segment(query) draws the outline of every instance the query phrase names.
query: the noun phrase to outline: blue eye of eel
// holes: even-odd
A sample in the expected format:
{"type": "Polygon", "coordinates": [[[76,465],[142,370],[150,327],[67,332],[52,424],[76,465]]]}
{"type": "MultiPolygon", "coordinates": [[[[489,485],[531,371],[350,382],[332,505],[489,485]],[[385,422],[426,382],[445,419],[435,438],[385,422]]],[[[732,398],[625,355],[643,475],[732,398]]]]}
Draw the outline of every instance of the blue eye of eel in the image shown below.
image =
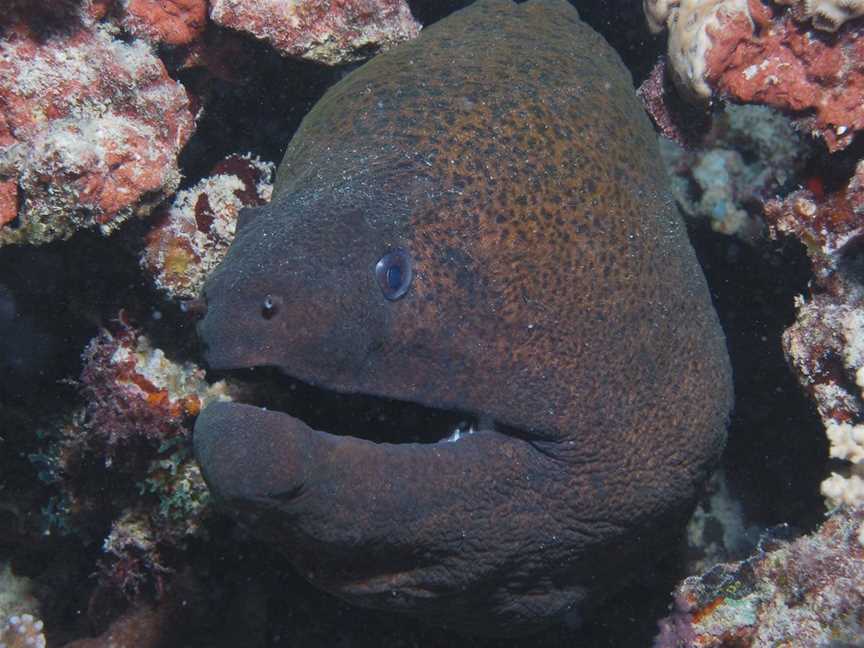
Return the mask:
{"type": "Polygon", "coordinates": [[[396,249],[382,256],[375,266],[375,276],[385,298],[392,301],[399,299],[407,293],[413,278],[413,270],[410,255],[404,249],[396,249]]]}
{"type": "Polygon", "coordinates": [[[271,319],[276,313],[277,309],[275,301],[271,294],[266,295],[261,307],[261,312],[262,316],[266,319],[271,319]]]}

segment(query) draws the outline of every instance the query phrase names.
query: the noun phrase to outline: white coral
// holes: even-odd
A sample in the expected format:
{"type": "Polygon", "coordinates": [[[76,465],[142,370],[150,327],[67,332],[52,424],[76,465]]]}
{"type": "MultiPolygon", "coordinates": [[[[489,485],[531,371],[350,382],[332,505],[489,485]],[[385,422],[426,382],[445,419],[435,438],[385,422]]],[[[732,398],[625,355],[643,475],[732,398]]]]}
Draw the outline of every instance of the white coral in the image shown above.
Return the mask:
{"type": "Polygon", "coordinates": [[[864,15],[864,0],[774,0],[778,4],[793,7],[793,13],[798,20],[812,20],[813,27],[826,31],[836,31],[847,21],[864,15]]]}
{"type": "Polygon", "coordinates": [[[706,64],[706,56],[713,43],[708,31],[718,29],[721,25],[723,18],[737,14],[743,14],[752,22],[746,0],[643,0],[643,6],[649,26],[655,33],[661,31],[665,25],[669,30],[668,49],[669,63],[679,85],[683,89],[703,98],[710,97],[711,91],[705,80],[706,64]]]}
{"type": "Polygon", "coordinates": [[[842,505],[850,505],[854,506],[859,505],[864,501],[864,481],[860,474],[853,473],[848,478],[833,471],[830,477],[823,481],[821,485],[821,494],[826,498],[826,502],[830,508],[842,505]]]}
{"type": "Polygon", "coordinates": [[[856,425],[832,422],[826,426],[826,433],[831,444],[830,457],[846,460],[854,463],[861,463],[864,459],[864,425],[856,425]]]}

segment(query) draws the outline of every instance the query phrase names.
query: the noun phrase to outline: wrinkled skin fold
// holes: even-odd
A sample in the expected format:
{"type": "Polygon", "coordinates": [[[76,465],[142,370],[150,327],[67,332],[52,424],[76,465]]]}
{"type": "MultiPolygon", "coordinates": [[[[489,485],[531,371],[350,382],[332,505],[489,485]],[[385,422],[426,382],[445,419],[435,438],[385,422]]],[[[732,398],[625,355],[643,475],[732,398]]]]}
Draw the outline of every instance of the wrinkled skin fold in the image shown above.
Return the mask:
{"type": "Polygon", "coordinates": [[[467,414],[479,424],[457,440],[428,443],[372,443],[361,430],[316,430],[290,414],[239,403],[212,403],[199,415],[194,434],[195,453],[217,503],[260,537],[275,544],[310,582],[357,605],[393,610],[467,632],[508,635],[532,632],[563,619],[580,618],[640,569],[675,544],[702,484],[721,452],[732,398],[731,373],[723,337],[700,269],[668,190],[654,134],[634,96],[632,82],[613,50],[561,0],[482,1],[424,30],[418,39],[379,56],[335,84],[307,116],[285,153],[271,204],[242,213],[235,242],[204,288],[207,312],[199,328],[210,367],[224,369],[268,366],[322,389],[467,414]],[[411,286],[386,294],[380,262],[394,257],[411,266],[411,286]]]}

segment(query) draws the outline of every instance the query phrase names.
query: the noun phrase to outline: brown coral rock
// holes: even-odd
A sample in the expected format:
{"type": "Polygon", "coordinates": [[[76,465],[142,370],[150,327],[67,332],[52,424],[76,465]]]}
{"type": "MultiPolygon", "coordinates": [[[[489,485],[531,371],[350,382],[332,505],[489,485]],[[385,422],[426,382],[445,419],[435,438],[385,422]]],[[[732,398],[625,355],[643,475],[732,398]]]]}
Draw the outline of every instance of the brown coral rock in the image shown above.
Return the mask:
{"type": "Polygon", "coordinates": [[[22,19],[24,8],[2,16],[6,26],[0,45],[0,101],[5,119],[0,125],[0,178],[17,183],[19,199],[16,227],[12,227],[5,211],[6,226],[0,227],[0,243],[40,243],[68,237],[78,229],[97,226],[106,234],[133,215],[145,213],[177,188],[180,178],[176,157],[193,131],[194,120],[184,88],[168,76],[165,67],[143,42],[125,43],[115,39],[106,27],[95,23],[82,11],[73,15],[63,29],[36,34],[22,19]]]}
{"type": "Polygon", "coordinates": [[[336,65],[365,59],[377,52],[417,36],[421,26],[412,16],[405,0],[337,0],[333,2],[318,0],[212,0],[210,12],[211,19],[223,26],[247,32],[269,43],[286,56],[310,60],[329,65],[336,65]]]}
{"type": "Polygon", "coordinates": [[[124,0],[125,10],[123,25],[133,34],[151,41],[171,45],[189,45],[202,34],[206,24],[207,8],[205,0],[124,0]]]}

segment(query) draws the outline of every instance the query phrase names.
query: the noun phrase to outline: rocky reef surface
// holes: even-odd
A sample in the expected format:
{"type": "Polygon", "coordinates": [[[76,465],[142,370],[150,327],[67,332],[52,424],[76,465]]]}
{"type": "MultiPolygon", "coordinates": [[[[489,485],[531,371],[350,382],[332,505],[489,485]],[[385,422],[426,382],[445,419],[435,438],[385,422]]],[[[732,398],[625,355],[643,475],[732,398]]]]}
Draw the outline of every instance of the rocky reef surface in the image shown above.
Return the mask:
{"type": "Polygon", "coordinates": [[[382,614],[355,610],[310,588],[273,554],[213,511],[190,447],[191,426],[203,403],[261,390],[257,376],[230,379],[204,372],[194,331],[196,298],[203,280],[229,246],[240,209],[269,201],[273,169],[298,122],[321,93],[350,66],[417,34],[419,28],[459,6],[390,0],[297,3],[189,0],[10,1],[0,18],[0,441],[0,643],[8,646],[133,646],[537,645],[731,646],[792,645],[862,644],[864,460],[864,157],[864,8],[861,3],[752,0],[646,0],[610,13],[598,3],[575,2],[586,19],[620,49],[664,140],[663,154],[725,328],[736,375],[737,404],[726,457],[692,519],[678,557],[630,586],[585,627],[558,627],[539,639],[497,642],[461,637],[382,614]]]}

